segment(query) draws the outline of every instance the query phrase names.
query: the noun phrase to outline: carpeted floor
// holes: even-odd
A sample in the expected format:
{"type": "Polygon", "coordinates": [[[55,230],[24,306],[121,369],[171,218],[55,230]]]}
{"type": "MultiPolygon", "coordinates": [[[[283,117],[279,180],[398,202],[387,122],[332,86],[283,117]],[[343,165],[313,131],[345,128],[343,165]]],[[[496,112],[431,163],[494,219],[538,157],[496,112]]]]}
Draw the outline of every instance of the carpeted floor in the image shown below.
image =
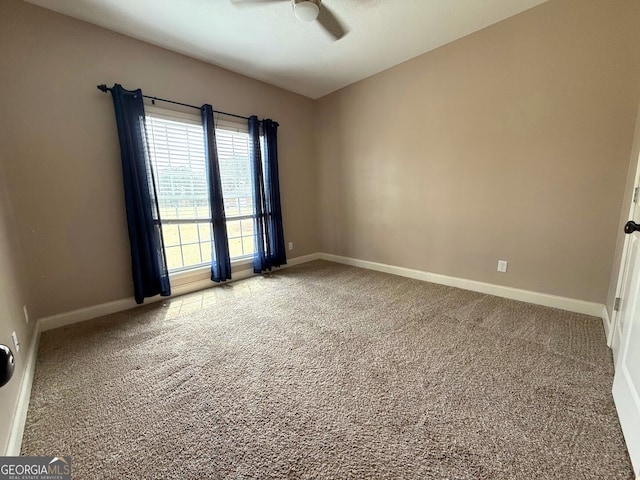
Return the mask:
{"type": "Polygon", "coordinates": [[[74,479],[326,479],[632,479],[633,475],[610,393],[614,370],[600,319],[321,261],[282,270],[270,277],[254,278],[42,334],[22,453],[26,455],[73,455],[74,479]]]}

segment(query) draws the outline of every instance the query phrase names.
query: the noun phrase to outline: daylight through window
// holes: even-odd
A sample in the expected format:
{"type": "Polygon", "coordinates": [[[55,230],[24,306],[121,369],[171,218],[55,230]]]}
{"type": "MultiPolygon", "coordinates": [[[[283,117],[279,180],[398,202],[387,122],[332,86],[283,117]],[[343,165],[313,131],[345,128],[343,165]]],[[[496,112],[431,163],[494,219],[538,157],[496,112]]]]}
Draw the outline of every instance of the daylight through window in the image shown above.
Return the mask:
{"type": "MultiPolygon", "coordinates": [[[[146,120],[151,161],[154,172],[168,267],[171,273],[208,264],[211,260],[211,246],[212,232],[206,171],[206,161],[202,125],[199,116],[178,113],[147,107],[146,120]]],[[[249,148],[249,137],[246,124],[218,121],[216,125],[216,136],[225,210],[226,215],[230,256],[232,261],[251,256],[254,251],[253,224],[254,213],[249,148]]]]}

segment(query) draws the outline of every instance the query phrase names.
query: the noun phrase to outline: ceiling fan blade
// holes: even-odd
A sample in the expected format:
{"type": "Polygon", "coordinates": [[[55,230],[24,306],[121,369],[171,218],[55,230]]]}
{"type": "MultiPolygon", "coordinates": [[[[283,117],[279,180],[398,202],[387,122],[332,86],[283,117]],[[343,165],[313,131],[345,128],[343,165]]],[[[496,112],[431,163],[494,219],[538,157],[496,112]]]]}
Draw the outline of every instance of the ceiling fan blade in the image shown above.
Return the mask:
{"type": "Polygon", "coordinates": [[[317,19],[320,24],[333,36],[335,40],[338,40],[344,36],[348,33],[348,31],[328,7],[327,8],[322,2],[320,5],[319,14],[317,19]]]}

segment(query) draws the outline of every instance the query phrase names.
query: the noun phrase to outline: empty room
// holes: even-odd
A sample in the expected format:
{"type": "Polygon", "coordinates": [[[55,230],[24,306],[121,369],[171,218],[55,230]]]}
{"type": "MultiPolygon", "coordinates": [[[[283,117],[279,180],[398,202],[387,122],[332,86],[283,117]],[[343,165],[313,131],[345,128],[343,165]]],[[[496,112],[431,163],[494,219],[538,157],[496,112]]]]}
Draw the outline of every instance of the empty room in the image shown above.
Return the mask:
{"type": "Polygon", "coordinates": [[[640,1],[620,0],[0,0],[0,479],[640,479],[640,228],[640,1]]]}

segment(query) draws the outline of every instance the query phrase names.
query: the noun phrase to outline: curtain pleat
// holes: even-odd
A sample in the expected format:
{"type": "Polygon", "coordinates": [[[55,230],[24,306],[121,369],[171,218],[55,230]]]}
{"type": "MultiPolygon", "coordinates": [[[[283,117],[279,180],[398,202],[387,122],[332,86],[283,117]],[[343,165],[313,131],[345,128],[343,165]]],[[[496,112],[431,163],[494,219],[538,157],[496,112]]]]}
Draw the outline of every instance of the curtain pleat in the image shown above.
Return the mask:
{"type": "Polygon", "coordinates": [[[231,280],[231,267],[224,202],[221,181],[215,132],[213,109],[211,105],[206,104],[201,107],[202,120],[204,132],[205,153],[207,160],[207,175],[211,214],[213,229],[211,279],[216,282],[231,280]]]}
{"type": "Polygon", "coordinates": [[[146,131],[143,99],[141,90],[129,91],[116,84],[111,89],[117,124],[121,154],[127,222],[131,249],[132,271],[135,301],[140,305],[145,298],[157,295],[167,296],[171,294],[169,278],[166,261],[155,181],[150,162],[146,131]]]}
{"type": "Polygon", "coordinates": [[[265,188],[268,199],[268,208],[270,225],[269,234],[269,240],[272,257],[271,261],[274,266],[286,265],[286,248],[284,239],[279,180],[277,140],[277,132],[278,124],[270,119],[263,120],[263,126],[265,158],[265,188]]]}
{"type": "Polygon", "coordinates": [[[255,210],[254,227],[254,241],[255,245],[254,262],[254,273],[270,271],[273,267],[278,267],[286,264],[286,252],[283,231],[278,169],[277,134],[278,123],[268,120],[263,121],[264,152],[261,147],[260,136],[260,123],[256,116],[251,116],[248,122],[250,141],[250,153],[254,191],[253,197],[255,210]]]}

